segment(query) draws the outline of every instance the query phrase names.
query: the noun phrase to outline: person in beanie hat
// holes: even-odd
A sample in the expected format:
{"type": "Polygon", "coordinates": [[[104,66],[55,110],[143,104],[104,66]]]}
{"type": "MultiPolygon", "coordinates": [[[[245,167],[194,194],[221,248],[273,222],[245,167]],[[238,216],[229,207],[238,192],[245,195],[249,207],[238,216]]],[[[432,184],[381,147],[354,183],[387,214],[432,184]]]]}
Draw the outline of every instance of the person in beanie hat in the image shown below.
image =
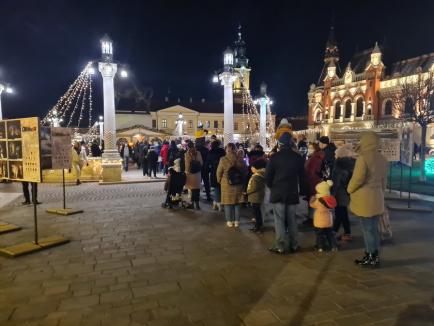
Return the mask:
{"type": "Polygon", "coordinates": [[[330,142],[329,138],[326,136],[322,136],[319,140],[319,145],[324,154],[324,159],[322,165],[321,171],[322,177],[325,180],[331,179],[332,174],[335,161],[335,152],[336,148],[334,144],[330,142]]]}
{"type": "Polygon", "coordinates": [[[314,226],[316,229],[316,247],[319,252],[321,252],[329,248],[333,251],[337,251],[337,243],[332,229],[333,223],[333,217],[331,212],[336,206],[336,200],[330,193],[330,189],[333,184],[334,183],[330,180],[318,183],[315,188],[317,193],[310,201],[310,206],[315,210],[313,215],[314,217],[314,226]]]}
{"type": "Polygon", "coordinates": [[[266,168],[265,178],[266,184],[270,189],[270,202],[273,206],[273,210],[275,223],[275,231],[276,237],[274,246],[269,249],[272,253],[283,254],[298,250],[298,233],[295,212],[297,204],[299,204],[299,195],[305,193],[304,189],[305,185],[304,176],[304,162],[302,156],[295,152],[292,148],[292,137],[289,132],[285,132],[278,138],[279,146],[279,151],[271,156],[266,168]]]}
{"type": "Polygon", "coordinates": [[[287,133],[291,135],[293,130],[292,131],[292,126],[285,117],[280,121],[280,123],[276,130],[275,137],[276,140],[279,140],[281,136],[285,133],[287,133]]]}

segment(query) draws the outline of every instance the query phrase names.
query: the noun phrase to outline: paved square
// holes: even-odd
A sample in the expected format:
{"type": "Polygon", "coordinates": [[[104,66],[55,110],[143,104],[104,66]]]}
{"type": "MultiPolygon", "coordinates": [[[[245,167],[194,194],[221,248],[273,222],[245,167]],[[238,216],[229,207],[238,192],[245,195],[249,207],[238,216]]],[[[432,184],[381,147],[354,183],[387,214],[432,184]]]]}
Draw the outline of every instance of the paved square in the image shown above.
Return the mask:
{"type": "MultiPolygon", "coordinates": [[[[163,194],[161,183],[100,186],[94,183],[67,187],[68,207],[85,209],[83,215],[59,216],[45,213],[45,209],[61,207],[61,186],[41,184],[39,199],[43,204],[38,208],[40,236],[63,235],[71,240],[69,244],[15,259],[0,258],[0,325],[283,325],[434,325],[434,224],[432,214],[391,213],[394,240],[383,247],[382,269],[366,270],[353,265],[353,261],[362,251],[362,239],[357,223],[353,221],[354,242],[343,246],[337,254],[312,252],[313,231],[304,230],[300,233],[302,252],[282,257],[269,254],[267,249],[275,235],[270,228],[262,237],[249,232],[248,215],[244,210],[241,230],[225,229],[222,213],[214,212],[203,202],[201,212],[162,209],[163,194]]],[[[0,220],[24,227],[21,231],[0,235],[0,247],[33,240],[32,207],[21,207],[19,198],[0,209],[0,220]]],[[[0,192],[20,192],[20,184],[0,184],[0,192]]]]}

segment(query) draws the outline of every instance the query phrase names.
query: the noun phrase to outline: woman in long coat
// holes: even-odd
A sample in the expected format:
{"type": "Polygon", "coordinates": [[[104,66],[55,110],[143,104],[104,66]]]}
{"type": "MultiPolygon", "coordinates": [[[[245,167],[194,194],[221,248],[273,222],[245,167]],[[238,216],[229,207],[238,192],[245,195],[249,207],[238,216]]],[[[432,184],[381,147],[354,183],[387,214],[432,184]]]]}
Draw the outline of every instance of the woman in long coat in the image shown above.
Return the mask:
{"type": "Polygon", "coordinates": [[[198,211],[200,208],[199,203],[201,183],[201,168],[203,165],[203,161],[200,152],[196,150],[193,142],[188,142],[188,150],[185,154],[185,171],[187,179],[186,180],[186,188],[189,190],[191,198],[191,203],[187,208],[193,208],[195,207],[198,211]],[[200,164],[200,167],[198,167],[198,172],[192,173],[190,168],[196,164],[200,164]]]}
{"type": "Polygon", "coordinates": [[[229,182],[229,170],[234,166],[243,175],[245,176],[246,170],[245,164],[243,160],[237,156],[237,151],[236,147],[232,142],[226,145],[226,155],[220,159],[220,162],[217,171],[217,181],[221,186],[221,203],[224,207],[225,215],[228,227],[239,227],[240,215],[240,204],[244,203],[245,199],[243,193],[243,189],[244,187],[243,182],[232,186],[229,182]]]}
{"type": "Polygon", "coordinates": [[[359,217],[365,242],[365,257],[354,262],[359,265],[375,267],[379,265],[380,236],[378,226],[380,215],[384,213],[384,191],[386,186],[387,170],[387,161],[379,152],[379,136],[374,132],[368,131],[362,133],[360,139],[360,146],[357,152],[359,155],[356,161],[353,174],[346,191],[350,194],[350,209],[355,216],[359,217]]]}

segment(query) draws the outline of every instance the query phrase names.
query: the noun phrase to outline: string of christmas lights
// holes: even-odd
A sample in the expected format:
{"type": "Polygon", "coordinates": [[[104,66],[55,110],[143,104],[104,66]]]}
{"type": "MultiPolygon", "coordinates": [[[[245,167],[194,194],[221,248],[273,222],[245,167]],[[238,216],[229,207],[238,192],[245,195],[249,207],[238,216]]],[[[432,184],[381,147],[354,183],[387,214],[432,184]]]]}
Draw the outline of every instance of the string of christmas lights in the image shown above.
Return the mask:
{"type": "Polygon", "coordinates": [[[88,124],[87,128],[92,128],[92,120],[93,100],[92,95],[93,91],[92,86],[92,75],[91,70],[92,62],[89,62],[74,81],[42,120],[42,125],[51,125],[55,118],[60,122],[64,121],[66,126],[69,127],[75,124],[75,132],[77,132],[79,128],[83,128],[82,123],[83,119],[86,114],[88,115],[88,124]]]}

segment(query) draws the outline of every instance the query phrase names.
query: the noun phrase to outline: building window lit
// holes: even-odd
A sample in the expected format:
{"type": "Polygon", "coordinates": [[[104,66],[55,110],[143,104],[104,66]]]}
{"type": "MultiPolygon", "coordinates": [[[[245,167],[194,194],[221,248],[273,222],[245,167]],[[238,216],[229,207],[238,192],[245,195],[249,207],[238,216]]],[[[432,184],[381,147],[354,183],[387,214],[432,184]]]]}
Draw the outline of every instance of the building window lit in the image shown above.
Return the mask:
{"type": "Polygon", "coordinates": [[[152,122],[152,128],[155,129],[157,128],[157,120],[153,119],[152,122]]]}
{"type": "Polygon", "coordinates": [[[205,124],[205,128],[210,128],[210,121],[206,121],[205,124]]]}
{"type": "Polygon", "coordinates": [[[341,115],[341,111],[340,102],[336,102],[335,107],[335,119],[339,119],[341,115]]]}
{"type": "Polygon", "coordinates": [[[356,117],[362,117],[363,113],[363,98],[361,97],[359,97],[356,103],[356,117]]]}
{"type": "Polygon", "coordinates": [[[188,128],[193,128],[193,121],[191,120],[189,120],[188,124],[188,128]]]}
{"type": "Polygon", "coordinates": [[[351,117],[352,105],[351,100],[348,99],[345,103],[345,118],[349,118],[351,117]]]}
{"type": "Polygon", "coordinates": [[[238,122],[234,122],[234,130],[238,130],[238,122]]]}
{"type": "Polygon", "coordinates": [[[214,120],[214,128],[217,129],[218,127],[218,121],[216,120],[214,120]]]}
{"type": "Polygon", "coordinates": [[[321,123],[321,112],[319,111],[317,111],[315,117],[315,121],[319,123],[320,121],[321,123]]]}
{"type": "Polygon", "coordinates": [[[385,105],[384,114],[387,115],[392,115],[392,111],[393,105],[392,99],[391,101],[390,99],[386,101],[385,105]]]}
{"type": "Polygon", "coordinates": [[[408,97],[405,102],[404,111],[405,114],[411,114],[413,110],[413,102],[412,98],[408,97]]]}
{"type": "Polygon", "coordinates": [[[167,119],[162,119],[162,128],[167,128],[167,119]]]}

